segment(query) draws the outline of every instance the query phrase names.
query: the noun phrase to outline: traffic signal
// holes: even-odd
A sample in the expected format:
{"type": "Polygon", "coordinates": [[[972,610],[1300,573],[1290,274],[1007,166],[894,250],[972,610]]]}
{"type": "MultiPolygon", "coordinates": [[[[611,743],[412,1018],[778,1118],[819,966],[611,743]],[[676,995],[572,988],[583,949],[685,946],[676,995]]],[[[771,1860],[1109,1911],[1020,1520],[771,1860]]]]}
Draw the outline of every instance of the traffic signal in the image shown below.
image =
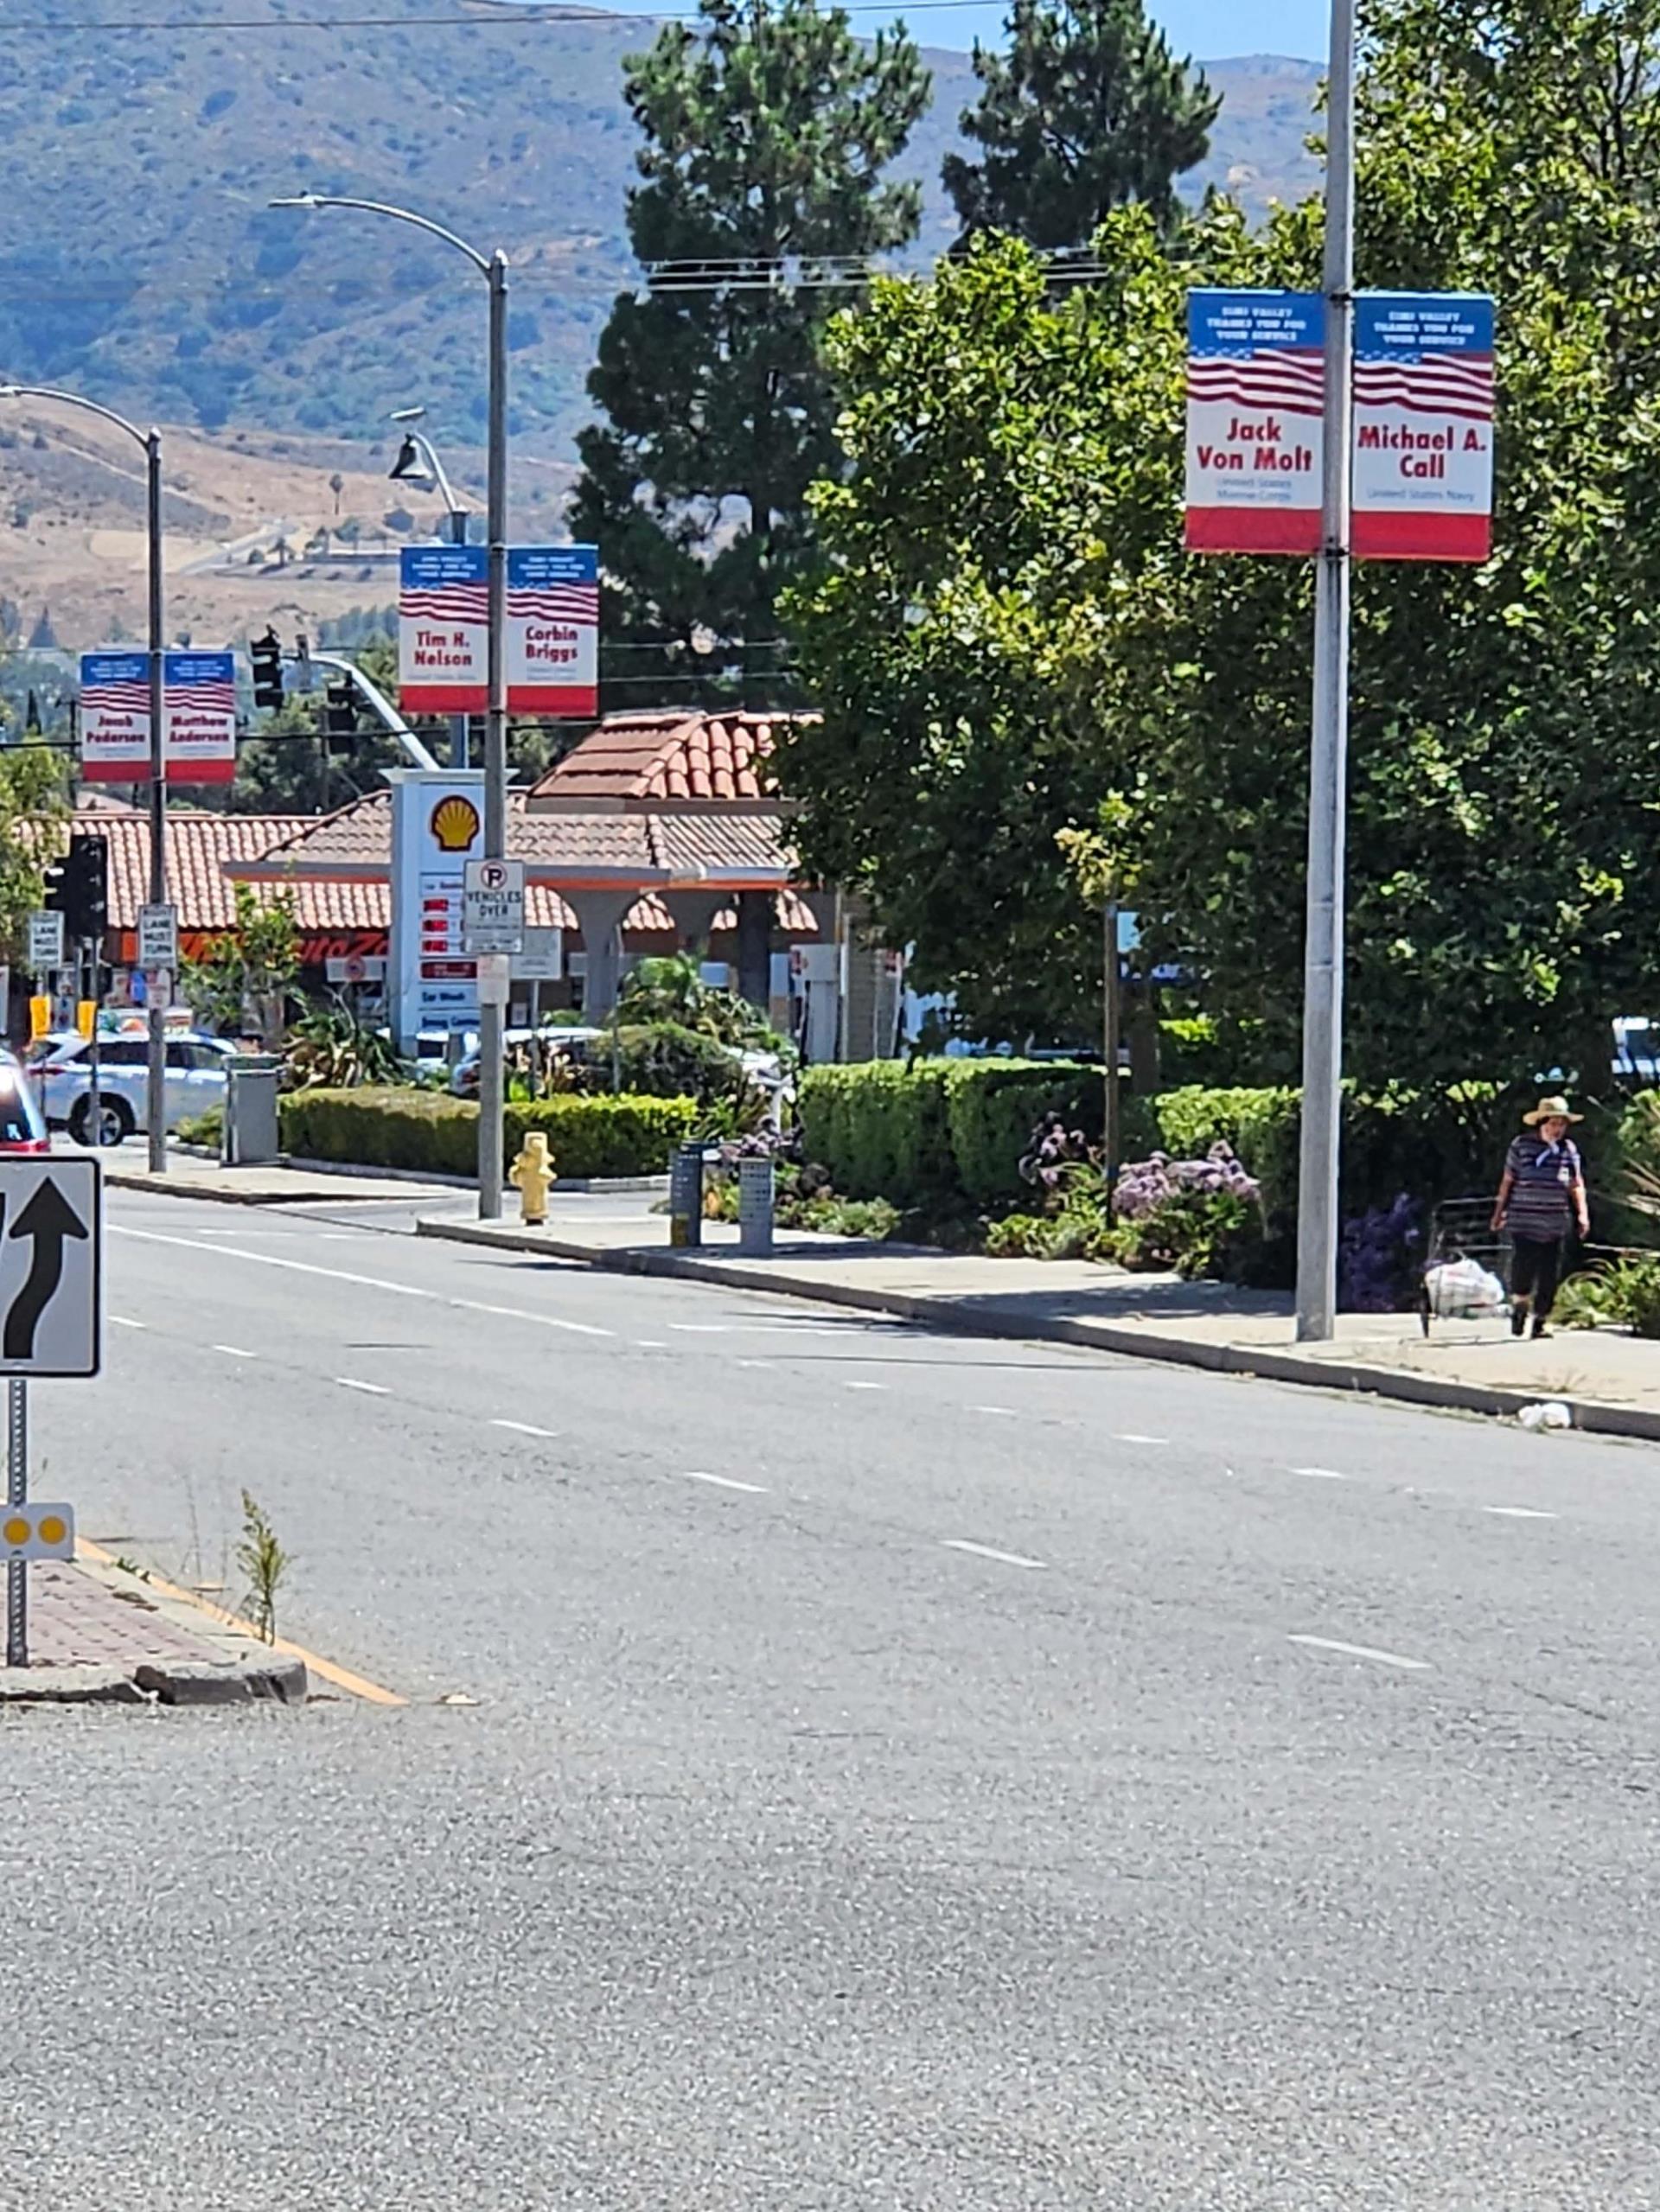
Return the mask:
{"type": "Polygon", "coordinates": [[[63,913],[66,938],[73,940],[103,939],[107,925],[107,845],[103,837],[85,833],[72,834],[67,855],[43,868],[46,908],[63,913]]]}
{"type": "Polygon", "coordinates": [[[349,751],[358,733],[359,714],[357,694],[348,680],[330,681],[326,687],[324,727],[330,750],[349,751]]]}
{"type": "Polygon", "coordinates": [[[253,695],[256,706],[263,711],[281,708],[285,697],[282,669],[283,647],[274,630],[269,628],[264,636],[252,641],[249,648],[253,673],[253,695]]]}

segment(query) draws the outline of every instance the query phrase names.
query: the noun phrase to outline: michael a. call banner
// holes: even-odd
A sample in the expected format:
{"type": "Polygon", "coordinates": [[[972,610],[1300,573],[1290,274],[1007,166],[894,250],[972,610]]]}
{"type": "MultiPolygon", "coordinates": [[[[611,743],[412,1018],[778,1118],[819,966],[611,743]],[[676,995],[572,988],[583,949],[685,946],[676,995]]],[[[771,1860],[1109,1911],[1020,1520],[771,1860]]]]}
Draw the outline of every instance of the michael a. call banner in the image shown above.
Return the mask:
{"type": "Polygon", "coordinates": [[[1493,481],[1494,303],[1484,295],[1365,293],[1355,303],[1353,551],[1360,558],[1481,562],[1490,555],[1493,481]]]}

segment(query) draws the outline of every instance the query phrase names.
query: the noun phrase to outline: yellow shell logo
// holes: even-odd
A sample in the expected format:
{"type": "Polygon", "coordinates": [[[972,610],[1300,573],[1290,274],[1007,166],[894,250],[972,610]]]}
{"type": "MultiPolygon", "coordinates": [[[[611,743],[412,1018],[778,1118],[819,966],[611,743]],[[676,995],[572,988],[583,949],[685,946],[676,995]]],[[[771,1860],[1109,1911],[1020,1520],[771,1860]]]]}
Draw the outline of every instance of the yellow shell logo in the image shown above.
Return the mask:
{"type": "Polygon", "coordinates": [[[431,832],[442,852],[464,852],[474,844],[480,832],[481,819],[477,808],[466,798],[453,794],[438,802],[431,819],[431,832]]]}

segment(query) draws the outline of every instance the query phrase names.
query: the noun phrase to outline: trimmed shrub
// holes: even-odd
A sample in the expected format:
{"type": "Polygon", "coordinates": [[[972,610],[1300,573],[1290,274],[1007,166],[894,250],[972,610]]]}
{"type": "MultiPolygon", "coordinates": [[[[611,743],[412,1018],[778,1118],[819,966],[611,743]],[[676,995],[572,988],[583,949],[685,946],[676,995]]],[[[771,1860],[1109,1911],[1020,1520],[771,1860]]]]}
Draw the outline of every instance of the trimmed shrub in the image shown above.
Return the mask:
{"type": "MultiPolygon", "coordinates": [[[[476,1169],[476,1105],[421,1090],[362,1087],[346,1091],[313,1091],[286,1095],[279,1101],[283,1148],[294,1156],[463,1176],[476,1169]]],[[[695,1100],[621,1094],[613,1097],[562,1094],[542,1101],[515,1103],[506,1109],[504,1144],[509,1162],[531,1129],[546,1132],[559,1176],[620,1176],[659,1173],[667,1169],[674,1147],[690,1135],[698,1113],[695,1100]]]]}
{"type": "Polygon", "coordinates": [[[886,1196],[901,1207],[924,1207],[954,1197],[980,1207],[1006,1203],[1023,1190],[1018,1165],[1038,1120],[1050,1109],[1098,1140],[1103,1119],[1101,1071],[1066,1062],[1047,1063],[989,1058],[877,1061],[810,1068],[800,1078],[797,1107],[806,1157],[827,1169],[838,1192],[854,1197],[886,1196]]]}

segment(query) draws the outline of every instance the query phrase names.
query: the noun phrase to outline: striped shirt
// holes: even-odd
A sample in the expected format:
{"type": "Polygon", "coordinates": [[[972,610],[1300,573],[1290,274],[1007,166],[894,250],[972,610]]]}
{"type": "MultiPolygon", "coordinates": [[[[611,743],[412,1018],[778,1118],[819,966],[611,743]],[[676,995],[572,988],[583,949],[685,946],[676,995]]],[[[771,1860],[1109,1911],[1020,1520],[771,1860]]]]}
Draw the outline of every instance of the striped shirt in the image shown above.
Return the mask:
{"type": "Polygon", "coordinates": [[[1558,1239],[1574,1225],[1576,1216],[1571,1191],[1583,1176],[1578,1147],[1566,1137],[1554,1146],[1531,1130],[1515,1138],[1509,1149],[1505,1170],[1515,1179],[1506,1206],[1507,1223],[1513,1233],[1541,1240],[1558,1239]]]}

